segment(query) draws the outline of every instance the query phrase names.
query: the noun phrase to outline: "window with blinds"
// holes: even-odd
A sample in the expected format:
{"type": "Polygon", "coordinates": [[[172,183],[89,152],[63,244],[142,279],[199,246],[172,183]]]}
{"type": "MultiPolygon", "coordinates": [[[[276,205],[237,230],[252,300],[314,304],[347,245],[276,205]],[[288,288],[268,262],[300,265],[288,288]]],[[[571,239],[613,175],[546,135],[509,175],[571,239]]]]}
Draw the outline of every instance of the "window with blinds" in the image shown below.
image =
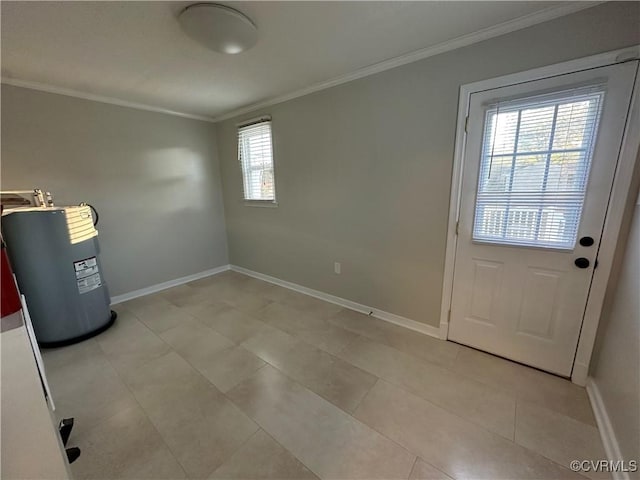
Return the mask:
{"type": "Polygon", "coordinates": [[[589,173],[591,160],[604,94],[602,88],[591,88],[564,92],[559,95],[538,97],[490,106],[486,113],[473,232],[473,239],[477,241],[503,244],[522,245],[561,249],[573,249],[576,241],[589,173]]]}
{"type": "Polygon", "coordinates": [[[266,201],[275,202],[274,164],[273,159],[271,125],[270,119],[263,119],[238,127],[238,157],[241,164],[243,176],[244,199],[251,201],[266,201]]]}

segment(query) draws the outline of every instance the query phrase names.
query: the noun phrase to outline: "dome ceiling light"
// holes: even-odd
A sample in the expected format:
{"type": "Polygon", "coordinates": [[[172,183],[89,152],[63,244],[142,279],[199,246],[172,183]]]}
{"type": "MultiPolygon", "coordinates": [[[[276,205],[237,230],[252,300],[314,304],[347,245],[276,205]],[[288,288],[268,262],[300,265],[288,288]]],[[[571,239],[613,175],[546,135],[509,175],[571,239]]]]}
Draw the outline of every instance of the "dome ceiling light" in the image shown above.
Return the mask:
{"type": "Polygon", "coordinates": [[[224,54],[238,54],[252,47],[258,41],[257,26],[244,14],[230,7],[214,3],[196,3],[186,7],[178,16],[178,21],[186,34],[208,48],[224,54]]]}

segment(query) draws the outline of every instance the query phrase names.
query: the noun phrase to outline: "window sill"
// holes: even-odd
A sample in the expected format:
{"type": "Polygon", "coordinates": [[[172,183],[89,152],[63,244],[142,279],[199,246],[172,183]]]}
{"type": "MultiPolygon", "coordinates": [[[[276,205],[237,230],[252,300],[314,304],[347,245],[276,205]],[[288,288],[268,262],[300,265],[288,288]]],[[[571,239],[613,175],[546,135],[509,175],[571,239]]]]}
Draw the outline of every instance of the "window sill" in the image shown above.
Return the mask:
{"type": "Polygon", "coordinates": [[[244,205],[247,206],[254,207],[273,208],[277,208],[278,204],[277,201],[267,200],[243,200],[244,205]]]}

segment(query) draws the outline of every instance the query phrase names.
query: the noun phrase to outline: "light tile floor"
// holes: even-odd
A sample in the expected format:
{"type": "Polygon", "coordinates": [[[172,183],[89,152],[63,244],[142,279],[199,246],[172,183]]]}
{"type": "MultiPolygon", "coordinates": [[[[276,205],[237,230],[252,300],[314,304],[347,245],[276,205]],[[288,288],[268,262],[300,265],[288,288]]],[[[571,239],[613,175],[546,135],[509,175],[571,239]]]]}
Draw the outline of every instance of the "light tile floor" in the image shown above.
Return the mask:
{"type": "Polygon", "coordinates": [[[69,444],[82,447],[83,454],[71,467],[76,479],[210,478],[223,479],[410,479],[560,479],[581,477],[566,468],[572,459],[605,459],[605,455],[585,391],[563,379],[461,346],[433,338],[237,273],[228,272],[115,306],[119,317],[113,328],[81,344],[42,352],[60,417],[74,416],[77,422],[69,444]]]}

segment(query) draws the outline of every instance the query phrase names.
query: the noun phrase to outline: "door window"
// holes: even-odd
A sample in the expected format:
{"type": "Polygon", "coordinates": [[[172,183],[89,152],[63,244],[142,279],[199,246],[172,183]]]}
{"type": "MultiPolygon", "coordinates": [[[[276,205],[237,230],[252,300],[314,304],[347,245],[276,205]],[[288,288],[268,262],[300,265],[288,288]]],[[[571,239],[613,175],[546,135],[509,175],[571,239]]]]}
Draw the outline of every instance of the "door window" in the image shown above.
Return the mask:
{"type": "Polygon", "coordinates": [[[473,240],[478,242],[532,246],[559,249],[574,249],[587,185],[591,160],[604,94],[603,87],[590,87],[567,91],[551,96],[539,96],[491,105],[486,110],[473,233],[473,240]]]}

